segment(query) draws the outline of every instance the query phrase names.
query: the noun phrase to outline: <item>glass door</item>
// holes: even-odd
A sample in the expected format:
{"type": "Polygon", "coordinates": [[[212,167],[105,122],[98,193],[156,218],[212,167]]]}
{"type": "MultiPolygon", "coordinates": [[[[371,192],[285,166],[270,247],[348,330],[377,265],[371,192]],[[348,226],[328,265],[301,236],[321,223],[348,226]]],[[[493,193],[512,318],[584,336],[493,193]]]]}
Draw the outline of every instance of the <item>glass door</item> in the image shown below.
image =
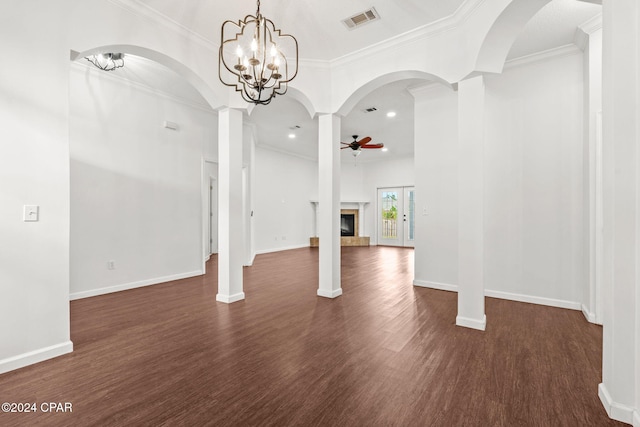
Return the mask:
{"type": "Polygon", "coordinates": [[[415,235],[415,192],[414,187],[398,187],[394,188],[378,188],[378,244],[392,246],[406,246],[413,247],[415,235]]]}

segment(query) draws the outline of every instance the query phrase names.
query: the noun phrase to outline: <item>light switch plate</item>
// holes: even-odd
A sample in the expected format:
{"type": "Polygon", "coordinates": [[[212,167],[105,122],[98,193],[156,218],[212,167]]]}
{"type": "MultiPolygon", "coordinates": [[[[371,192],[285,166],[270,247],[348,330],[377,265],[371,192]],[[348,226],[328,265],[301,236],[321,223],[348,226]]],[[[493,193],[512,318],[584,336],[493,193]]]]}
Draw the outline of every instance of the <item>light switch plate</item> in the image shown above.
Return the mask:
{"type": "Polygon", "coordinates": [[[23,218],[24,222],[32,222],[39,221],[39,206],[37,205],[24,205],[24,209],[23,218]]]}

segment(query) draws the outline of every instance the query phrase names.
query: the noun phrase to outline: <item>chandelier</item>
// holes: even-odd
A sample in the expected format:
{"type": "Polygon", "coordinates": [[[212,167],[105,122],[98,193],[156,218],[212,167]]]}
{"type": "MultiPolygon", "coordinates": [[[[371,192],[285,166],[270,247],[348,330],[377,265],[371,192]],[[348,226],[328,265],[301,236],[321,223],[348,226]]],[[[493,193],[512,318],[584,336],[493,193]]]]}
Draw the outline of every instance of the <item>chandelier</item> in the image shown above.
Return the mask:
{"type": "Polygon", "coordinates": [[[287,90],[287,84],[296,76],[298,68],[298,47],[297,40],[291,35],[281,33],[270,19],[263,17],[260,11],[260,0],[257,0],[257,11],[255,16],[247,15],[243,20],[236,22],[227,20],[223,24],[221,30],[221,43],[219,51],[219,77],[222,83],[239,91],[246,102],[265,105],[270,103],[275,96],[285,94],[287,90]],[[291,57],[295,54],[295,62],[289,63],[285,54],[291,57]]]}
{"type": "Polygon", "coordinates": [[[93,55],[85,58],[95,66],[100,69],[106,71],[112,71],[116,69],[124,66],[124,53],[102,53],[97,55],[93,55]]]}

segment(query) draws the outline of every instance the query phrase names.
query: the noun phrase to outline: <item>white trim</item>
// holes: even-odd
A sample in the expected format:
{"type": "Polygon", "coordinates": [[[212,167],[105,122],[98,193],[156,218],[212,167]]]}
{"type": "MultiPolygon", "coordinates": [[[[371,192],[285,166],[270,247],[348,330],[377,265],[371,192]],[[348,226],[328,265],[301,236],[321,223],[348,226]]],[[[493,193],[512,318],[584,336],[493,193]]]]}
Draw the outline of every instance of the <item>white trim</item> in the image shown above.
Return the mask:
{"type": "Polygon", "coordinates": [[[306,244],[294,245],[286,247],[277,248],[273,248],[269,249],[259,250],[255,252],[255,255],[259,255],[264,254],[278,252],[297,249],[306,248],[310,247],[309,243],[306,244]]]}
{"type": "Polygon", "coordinates": [[[414,280],[413,283],[414,286],[428,288],[453,292],[458,292],[458,285],[453,285],[434,282],[418,280],[414,280]]]}
{"type": "MultiPolygon", "coordinates": [[[[546,306],[575,310],[584,312],[587,309],[581,303],[577,302],[520,294],[490,290],[485,290],[484,293],[486,297],[529,303],[546,306]]],[[[453,292],[458,292],[458,286],[454,285],[420,280],[414,280],[413,285],[415,286],[453,292]]],[[[591,323],[595,323],[595,317],[593,314],[594,321],[589,320],[589,318],[585,312],[585,316],[591,323]]]]}
{"type": "Polygon", "coordinates": [[[597,324],[596,320],[596,316],[594,313],[590,312],[587,306],[583,304],[581,309],[583,314],[588,322],[595,324],[597,324]]]}
{"type": "Polygon", "coordinates": [[[640,427],[640,412],[636,411],[634,411],[633,416],[633,426],[636,427],[640,427]]]}
{"type": "Polygon", "coordinates": [[[580,311],[582,310],[582,303],[577,302],[534,296],[499,291],[485,290],[485,296],[490,297],[521,302],[530,303],[547,306],[562,308],[580,311]]]}
{"type": "Polygon", "coordinates": [[[486,327],[486,315],[483,315],[483,319],[473,319],[460,316],[456,316],[456,325],[458,326],[465,327],[482,331],[485,331],[486,327]]]}
{"type": "Polygon", "coordinates": [[[184,37],[189,40],[194,42],[217,54],[219,45],[206,38],[151,7],[138,0],[108,0],[113,4],[133,14],[133,15],[147,19],[152,22],[159,24],[172,31],[184,37]]]}
{"type": "Polygon", "coordinates": [[[434,37],[456,28],[465,23],[475,10],[483,4],[485,0],[465,0],[454,13],[418,28],[406,32],[382,41],[346,54],[340,57],[329,60],[332,66],[340,66],[356,62],[370,55],[386,50],[393,50],[400,46],[413,42],[434,37]]]}
{"type": "Polygon", "coordinates": [[[202,270],[198,270],[196,271],[161,277],[134,282],[119,285],[111,286],[85,291],[73,293],[70,294],[70,300],[74,300],[113,293],[132,289],[154,285],[171,281],[183,279],[202,275],[204,274],[202,270]]]}
{"type": "Polygon", "coordinates": [[[317,162],[318,159],[306,155],[293,152],[262,143],[256,142],[256,148],[258,148],[274,152],[281,154],[290,156],[298,158],[312,162],[317,162]]]}
{"type": "Polygon", "coordinates": [[[618,403],[613,401],[604,383],[600,383],[598,386],[598,395],[609,417],[612,419],[629,424],[633,424],[635,418],[637,421],[637,413],[634,414],[633,408],[618,403]]]}
{"type": "Polygon", "coordinates": [[[582,51],[576,44],[571,43],[566,45],[538,52],[509,60],[505,63],[503,70],[505,70],[517,67],[528,65],[533,63],[565,57],[582,53],[582,51]]]}
{"type": "Polygon", "coordinates": [[[246,293],[242,292],[234,295],[223,295],[218,293],[216,296],[216,301],[229,304],[240,301],[245,299],[245,294],[246,293]]]}
{"type": "Polygon", "coordinates": [[[70,340],[65,342],[36,350],[1,360],[0,361],[0,374],[15,370],[27,366],[73,352],[73,344],[70,340]]]}
{"type": "Polygon", "coordinates": [[[341,287],[339,289],[331,291],[327,291],[322,289],[318,289],[317,291],[317,295],[321,297],[330,298],[332,299],[341,296],[343,292],[341,287]]]}

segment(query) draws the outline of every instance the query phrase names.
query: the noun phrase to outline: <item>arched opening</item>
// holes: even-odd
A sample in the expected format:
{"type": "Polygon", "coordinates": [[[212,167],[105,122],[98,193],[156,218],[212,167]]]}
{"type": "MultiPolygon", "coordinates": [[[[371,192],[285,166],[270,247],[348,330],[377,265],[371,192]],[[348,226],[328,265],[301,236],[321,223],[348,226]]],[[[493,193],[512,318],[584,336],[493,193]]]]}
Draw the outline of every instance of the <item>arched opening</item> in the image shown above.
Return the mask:
{"type": "Polygon", "coordinates": [[[70,240],[71,299],[81,298],[203,274],[206,260],[212,248],[210,210],[212,205],[210,185],[217,182],[217,108],[223,103],[222,98],[191,70],[164,54],[135,46],[105,46],[81,53],[74,53],[70,74],[70,104],[71,233],[70,240]],[[84,60],[84,56],[99,52],[120,52],[125,54],[125,66],[114,71],[103,71],[84,60]]]}

